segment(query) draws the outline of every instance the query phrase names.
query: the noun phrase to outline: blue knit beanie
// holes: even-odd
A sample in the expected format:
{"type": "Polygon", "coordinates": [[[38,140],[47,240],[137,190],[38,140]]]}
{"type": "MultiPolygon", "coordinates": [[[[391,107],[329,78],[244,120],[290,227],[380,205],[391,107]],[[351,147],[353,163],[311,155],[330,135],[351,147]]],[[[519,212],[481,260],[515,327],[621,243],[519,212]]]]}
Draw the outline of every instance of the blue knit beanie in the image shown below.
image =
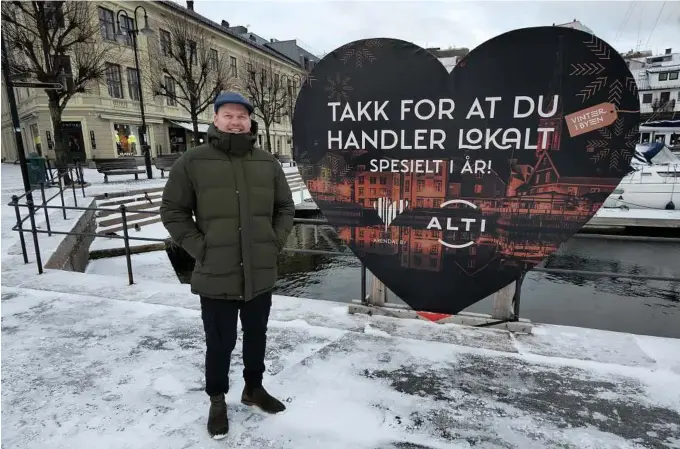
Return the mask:
{"type": "Polygon", "coordinates": [[[230,103],[239,104],[243,106],[248,110],[249,114],[253,113],[254,108],[246,98],[240,94],[236,92],[222,92],[216,97],[214,105],[214,111],[217,112],[220,107],[225,104],[230,103]]]}

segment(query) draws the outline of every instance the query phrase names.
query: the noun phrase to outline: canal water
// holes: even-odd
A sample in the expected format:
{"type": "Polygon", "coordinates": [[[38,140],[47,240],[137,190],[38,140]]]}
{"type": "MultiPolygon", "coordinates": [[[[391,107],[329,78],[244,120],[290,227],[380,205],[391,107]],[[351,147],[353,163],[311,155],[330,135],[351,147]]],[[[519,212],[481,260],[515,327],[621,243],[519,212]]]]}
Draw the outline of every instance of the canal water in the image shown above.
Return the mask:
{"type": "MultiPolygon", "coordinates": [[[[576,326],[666,337],[680,338],[680,282],[668,282],[611,278],[588,277],[571,274],[528,273],[522,288],[520,316],[541,323],[576,326]]],[[[288,240],[288,248],[345,251],[347,256],[289,253],[281,254],[279,262],[279,279],[275,287],[275,293],[282,295],[346,302],[360,298],[360,262],[344,245],[330,226],[296,225],[288,240]]],[[[546,266],[550,268],[602,271],[630,274],[680,277],[680,244],[666,243],[644,243],[574,238],[562,245],[559,251],[548,259],[546,266]]],[[[491,300],[484,300],[466,309],[471,312],[490,313],[492,309],[491,300]]],[[[173,260],[181,282],[189,282],[193,263],[182,268],[173,260]]],[[[387,301],[404,304],[390,292],[387,301]]]]}

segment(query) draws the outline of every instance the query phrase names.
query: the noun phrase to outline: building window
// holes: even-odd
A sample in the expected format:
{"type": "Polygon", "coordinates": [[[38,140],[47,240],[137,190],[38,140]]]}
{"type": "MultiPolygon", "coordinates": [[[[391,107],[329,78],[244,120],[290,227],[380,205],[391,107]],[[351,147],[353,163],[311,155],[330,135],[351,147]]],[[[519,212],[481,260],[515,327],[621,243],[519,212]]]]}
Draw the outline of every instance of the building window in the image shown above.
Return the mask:
{"type": "Polygon", "coordinates": [[[121,66],[114,64],[107,64],[106,66],[105,73],[108,91],[109,95],[114,98],[124,98],[122,85],[121,70],[121,66]]]}
{"type": "Polygon", "coordinates": [[[176,106],[177,104],[175,96],[176,96],[176,90],[175,81],[171,77],[167,76],[165,78],[165,87],[167,102],[167,106],[176,106]]]}
{"type": "Polygon", "coordinates": [[[646,93],[642,95],[642,103],[645,104],[650,104],[652,101],[653,97],[652,93],[646,93]]]}
{"type": "Polygon", "coordinates": [[[64,75],[60,78],[61,84],[66,87],[67,90],[72,90],[74,87],[74,82],[72,74],[72,68],[70,56],[66,55],[54,55],[54,68],[58,72],[64,75]]]}
{"type": "Polygon", "coordinates": [[[433,207],[435,207],[436,208],[441,206],[441,199],[433,199],[433,207]]]}
{"type": "Polygon", "coordinates": [[[417,180],[417,192],[421,192],[425,187],[425,181],[423,180],[417,180]]]}
{"type": "Polygon", "coordinates": [[[172,56],[172,42],[171,37],[169,32],[164,30],[160,30],[160,39],[161,49],[163,56],[172,56]]]}
{"type": "Polygon", "coordinates": [[[668,80],[668,72],[662,72],[664,73],[659,73],[659,81],[664,81],[668,80]]]}
{"type": "Polygon", "coordinates": [[[129,98],[136,101],[140,101],[139,94],[139,76],[137,70],[133,68],[127,68],[127,72],[128,94],[129,98]]]}
{"type": "Polygon", "coordinates": [[[238,78],[238,74],[237,61],[236,57],[232,56],[230,56],[230,62],[231,76],[235,78],[238,78]]]}
{"type": "Polygon", "coordinates": [[[363,187],[359,187],[358,190],[358,194],[359,196],[363,196],[364,194],[364,189],[363,187]]]}
{"type": "Polygon", "coordinates": [[[424,200],[421,198],[417,198],[416,201],[416,207],[419,208],[423,208],[424,206],[424,200]]]}
{"type": "Polygon", "coordinates": [[[186,50],[187,54],[187,59],[191,61],[189,62],[193,65],[197,65],[197,45],[195,41],[189,40],[187,42],[187,46],[186,50]]]}
{"type": "Polygon", "coordinates": [[[65,26],[64,16],[63,9],[63,3],[55,1],[50,1],[45,3],[45,20],[48,27],[52,29],[57,28],[64,28],[65,26]]]}
{"type": "Polygon", "coordinates": [[[376,182],[377,178],[375,177],[370,177],[369,180],[369,184],[376,184],[376,182]]]}
{"type": "Polygon", "coordinates": [[[442,181],[435,181],[435,189],[437,192],[441,192],[443,186],[442,181]]]}
{"type": "Polygon", "coordinates": [[[670,72],[668,78],[670,80],[678,80],[680,73],[679,71],[675,71],[677,72],[670,72]]]}
{"type": "Polygon", "coordinates": [[[410,190],[410,180],[405,180],[404,183],[404,190],[405,192],[409,192],[410,190]]]}
{"type": "Polygon", "coordinates": [[[32,138],[35,150],[39,155],[42,155],[42,151],[41,140],[39,131],[38,126],[37,124],[31,124],[30,127],[31,136],[32,138]]]}
{"type": "Polygon", "coordinates": [[[119,38],[121,43],[125,44],[124,45],[132,47],[133,43],[132,31],[134,30],[134,21],[131,17],[121,16],[120,19],[120,27],[121,35],[119,38]]]}
{"type": "Polygon", "coordinates": [[[217,70],[218,68],[218,51],[215,49],[210,49],[210,65],[213,70],[217,70]]]}
{"type": "Polygon", "coordinates": [[[361,184],[365,183],[364,182],[364,176],[359,176],[358,178],[358,182],[361,184]]]}
{"type": "Polygon", "coordinates": [[[127,156],[136,155],[138,152],[137,137],[134,132],[135,125],[119,124],[114,124],[117,153],[120,156],[127,156]]]}
{"type": "Polygon", "coordinates": [[[474,188],[474,193],[477,194],[481,194],[483,190],[483,185],[481,184],[476,184],[474,188]]]}
{"type": "Polygon", "coordinates": [[[101,34],[103,39],[111,41],[115,41],[115,35],[114,16],[113,11],[100,7],[98,12],[99,16],[99,23],[101,34]]]}
{"type": "Polygon", "coordinates": [[[255,72],[254,72],[252,63],[248,62],[246,65],[246,69],[249,76],[252,80],[253,81],[255,81],[255,72]]]}

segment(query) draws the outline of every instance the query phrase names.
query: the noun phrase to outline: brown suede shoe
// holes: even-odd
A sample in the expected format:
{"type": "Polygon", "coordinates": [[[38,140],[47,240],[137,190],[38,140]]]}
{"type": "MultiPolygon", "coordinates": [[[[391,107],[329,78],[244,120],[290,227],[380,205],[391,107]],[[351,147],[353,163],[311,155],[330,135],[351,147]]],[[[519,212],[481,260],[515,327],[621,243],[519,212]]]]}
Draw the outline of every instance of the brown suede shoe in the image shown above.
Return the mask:
{"type": "Polygon", "coordinates": [[[221,395],[210,396],[210,404],[209,415],[207,425],[208,432],[211,438],[218,440],[227,436],[229,429],[227,414],[227,407],[224,394],[219,394],[221,395]]]}
{"type": "Polygon", "coordinates": [[[250,389],[246,386],[243,391],[241,401],[244,405],[251,406],[256,406],[266,413],[275,414],[284,411],[286,408],[282,402],[273,397],[261,386],[250,389]]]}

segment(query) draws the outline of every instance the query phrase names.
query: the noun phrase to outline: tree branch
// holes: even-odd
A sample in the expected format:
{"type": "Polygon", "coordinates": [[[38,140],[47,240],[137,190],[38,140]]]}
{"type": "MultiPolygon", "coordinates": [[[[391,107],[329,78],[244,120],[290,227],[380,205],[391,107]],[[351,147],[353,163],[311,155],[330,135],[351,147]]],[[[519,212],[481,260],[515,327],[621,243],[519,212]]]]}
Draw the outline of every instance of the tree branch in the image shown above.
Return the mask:
{"type": "Polygon", "coordinates": [[[186,16],[172,15],[159,23],[159,33],[166,33],[149,42],[150,71],[145,81],[150,87],[155,96],[171,98],[192,116],[192,123],[213,102],[216,95],[222,90],[234,88],[237,84],[226,63],[226,56],[220,54],[220,49],[201,24],[186,16]],[[166,84],[166,77],[174,80],[175,90],[170,90],[166,84]],[[171,42],[163,44],[161,40],[168,38],[171,42]]]}

